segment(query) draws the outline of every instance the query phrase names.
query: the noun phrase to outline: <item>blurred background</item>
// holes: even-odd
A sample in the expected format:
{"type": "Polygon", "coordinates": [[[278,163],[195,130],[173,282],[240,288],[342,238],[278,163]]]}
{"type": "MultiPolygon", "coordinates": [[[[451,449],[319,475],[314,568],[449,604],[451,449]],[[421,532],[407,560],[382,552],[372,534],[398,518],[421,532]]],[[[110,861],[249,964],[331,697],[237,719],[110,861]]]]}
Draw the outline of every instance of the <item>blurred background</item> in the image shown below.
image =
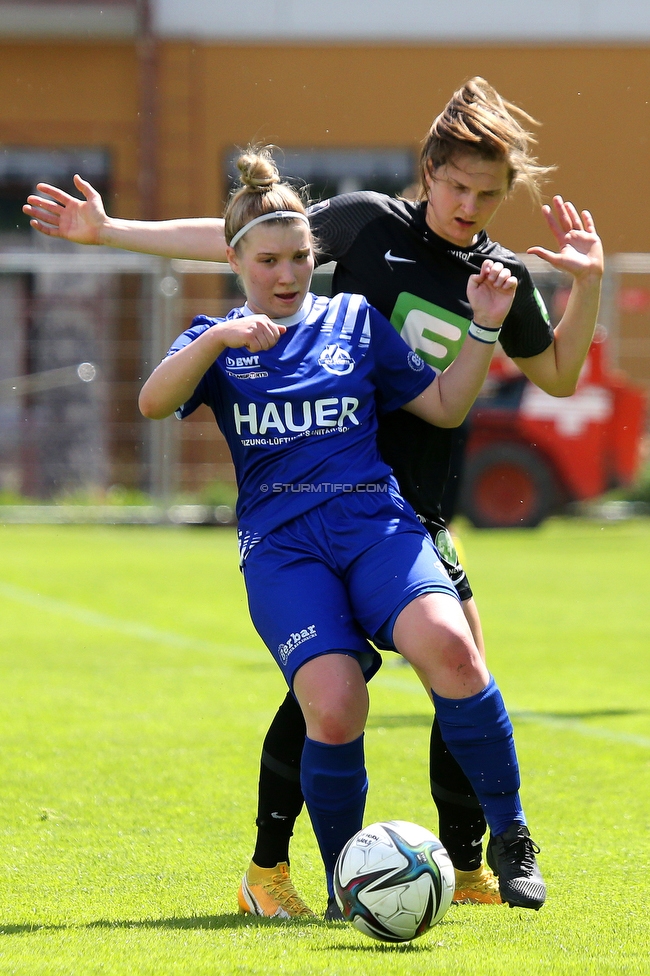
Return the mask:
{"type": "MultiPolygon", "coordinates": [[[[646,393],[650,388],[650,7],[640,0],[547,0],[543,5],[508,1],[464,9],[440,0],[329,0],[251,0],[244,6],[218,0],[0,0],[0,498],[5,519],[43,518],[41,501],[63,512],[62,502],[94,506],[96,518],[179,519],[214,522],[231,520],[235,489],[227,449],[207,409],[185,422],[148,423],[138,416],[136,400],[141,383],[195,313],[222,314],[240,301],[236,283],[219,267],[71,245],[33,233],[20,208],[39,180],[70,189],[76,171],[103,193],[109,214],[149,219],[220,214],[233,176],[233,157],[249,141],[278,144],[281,171],[308,184],[313,199],[360,188],[397,194],[415,180],[420,140],[455,88],[477,73],[540,121],[540,162],[558,165],[545,196],[558,192],[594,214],[608,259],[600,326],[578,393],[567,401],[538,396],[505,366],[497,367],[474,417],[460,506],[476,525],[535,525],[550,513],[618,488],[618,507],[650,499],[643,472],[646,393]]],[[[540,214],[522,191],[496,217],[489,234],[516,251],[551,242],[540,214]]],[[[556,321],[565,304],[568,284],[533,261],[530,267],[556,321]]],[[[316,278],[315,290],[328,290],[327,269],[316,278]]]]}

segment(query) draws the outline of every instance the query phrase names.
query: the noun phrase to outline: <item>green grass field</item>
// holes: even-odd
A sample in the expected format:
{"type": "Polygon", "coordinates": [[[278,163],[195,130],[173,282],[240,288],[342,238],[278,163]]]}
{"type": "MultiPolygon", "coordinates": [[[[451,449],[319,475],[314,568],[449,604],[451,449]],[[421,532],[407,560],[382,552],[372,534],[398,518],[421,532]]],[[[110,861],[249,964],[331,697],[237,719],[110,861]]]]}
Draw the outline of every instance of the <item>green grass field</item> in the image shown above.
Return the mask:
{"type": "MultiPolygon", "coordinates": [[[[650,888],[650,522],[600,524],[557,520],[536,531],[462,533],[466,561],[483,617],[490,661],[514,718],[523,777],[523,798],[550,893],[540,914],[494,906],[454,906],[430,935],[398,948],[369,941],[349,925],[242,918],[236,914],[235,892],[253,845],[258,753],[263,733],[284,692],[280,677],[248,621],[232,530],[0,526],[1,733],[3,769],[0,791],[0,973],[30,976],[253,974],[544,976],[552,974],[650,973],[647,905],[650,888]]],[[[389,655],[374,682],[367,742],[370,789],[366,820],[402,818],[437,828],[426,783],[429,707],[412,673],[389,655]]],[[[308,903],[324,910],[323,871],[305,814],[294,838],[292,874],[308,903]]]]}

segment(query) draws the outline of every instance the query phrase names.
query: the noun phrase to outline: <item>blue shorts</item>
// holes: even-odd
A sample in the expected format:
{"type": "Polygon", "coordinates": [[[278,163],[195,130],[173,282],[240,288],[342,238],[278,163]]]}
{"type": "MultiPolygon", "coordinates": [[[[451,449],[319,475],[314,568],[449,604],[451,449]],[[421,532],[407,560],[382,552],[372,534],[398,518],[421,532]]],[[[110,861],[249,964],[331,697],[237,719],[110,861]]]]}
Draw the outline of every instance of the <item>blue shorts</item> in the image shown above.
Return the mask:
{"type": "Polygon", "coordinates": [[[397,615],[415,598],[427,592],[442,592],[459,599],[428,533],[405,500],[391,489],[380,493],[348,493],[337,496],[284,525],[254,545],[246,557],[243,567],[252,622],[280,667],[290,688],[296,671],[308,660],[333,651],[358,657],[367,680],[378,669],[381,659],[368,640],[393,651],[392,632],[397,615]]]}

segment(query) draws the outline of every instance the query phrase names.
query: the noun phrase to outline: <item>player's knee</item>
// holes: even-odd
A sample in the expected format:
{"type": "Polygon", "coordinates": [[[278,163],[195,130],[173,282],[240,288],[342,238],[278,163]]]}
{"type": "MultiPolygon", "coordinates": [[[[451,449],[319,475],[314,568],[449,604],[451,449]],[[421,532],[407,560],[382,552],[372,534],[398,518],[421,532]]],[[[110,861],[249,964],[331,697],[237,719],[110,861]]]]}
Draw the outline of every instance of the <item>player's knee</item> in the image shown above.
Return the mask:
{"type": "Polygon", "coordinates": [[[349,655],[334,654],[320,656],[308,662],[299,669],[294,678],[294,689],[305,719],[308,738],[329,744],[338,745],[355,740],[363,731],[368,710],[368,697],[366,685],[357,660],[349,655]]]}
{"type": "Polygon", "coordinates": [[[367,711],[359,701],[349,700],[346,695],[333,700],[326,698],[319,702],[311,701],[306,717],[307,725],[307,733],[309,737],[328,744],[337,745],[352,741],[363,732],[367,711]]]}
{"type": "Polygon", "coordinates": [[[449,672],[469,676],[483,671],[483,664],[477,649],[473,641],[464,635],[448,629],[439,636],[439,654],[443,665],[449,672]]]}
{"type": "Polygon", "coordinates": [[[319,741],[333,745],[340,745],[354,740],[362,733],[363,727],[359,728],[342,718],[333,716],[327,716],[319,723],[318,734],[313,735],[319,741]]]}

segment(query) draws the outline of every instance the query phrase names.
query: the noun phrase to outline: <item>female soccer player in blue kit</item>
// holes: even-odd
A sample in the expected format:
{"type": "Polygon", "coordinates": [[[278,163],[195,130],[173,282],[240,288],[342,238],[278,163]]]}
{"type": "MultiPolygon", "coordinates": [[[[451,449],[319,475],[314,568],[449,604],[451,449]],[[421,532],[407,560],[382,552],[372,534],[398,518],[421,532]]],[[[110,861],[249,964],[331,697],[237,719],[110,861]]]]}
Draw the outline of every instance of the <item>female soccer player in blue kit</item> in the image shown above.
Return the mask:
{"type": "MultiPolygon", "coordinates": [[[[322,260],[337,260],[333,291],[363,292],[430,364],[441,370],[453,360],[464,340],[471,317],[466,294],[468,276],[488,257],[505,262],[520,282],[501,334],[501,345],[533,383],[555,396],[572,393],[596,323],[603,252],[591,219],[557,197],[544,211],[559,247],[559,255],[537,247],[530,250],[575,276],[575,282],[565,315],[554,333],[526,270],[513,254],[489,240],[484,229],[512,188],[521,182],[533,191],[544,172],[531,157],[531,135],[523,126],[533,120],[501,98],[483,79],[472,79],[456,92],[427,135],[422,152],[421,200],[416,205],[371,192],[345,194],[314,206],[308,213],[323,251],[322,260]]],[[[261,914],[300,914],[308,912],[289,880],[287,863],[290,834],[302,803],[298,771],[304,733],[304,719],[290,693],[275,717],[264,744],[261,767],[257,844],[239,894],[241,908],[261,914]]],[[[224,260],[223,222],[205,219],[143,223],[106,217],[99,195],[79,177],[76,184],[87,199],[80,201],[46,184],[39,187],[54,197],[53,203],[35,195],[25,208],[38,230],[86,243],[103,243],[170,256],[224,260]]],[[[394,470],[402,492],[438,544],[479,648],[483,650],[480,623],[469,583],[441,519],[440,504],[448,469],[450,432],[425,423],[402,409],[379,417],[380,452],[394,470]]],[[[485,823],[475,793],[443,742],[436,720],[431,737],[431,785],[439,816],[439,833],[457,870],[456,900],[499,901],[498,884],[481,860],[485,823]]]]}
{"type": "MultiPolygon", "coordinates": [[[[247,303],[221,320],[198,316],[144,385],[139,402],[145,417],[188,416],[201,402],[210,406],[229,445],[237,473],[240,552],[252,620],[300,705],[307,727],[300,772],[302,789],[324,862],[330,898],[335,859],[347,840],[361,827],[367,784],[363,753],[363,732],[368,710],[367,682],[379,664],[369,639],[403,654],[431,691],[444,741],[473,785],[495,840],[514,831],[528,834],[518,792],[519,776],[511,726],[500,694],[476,646],[456,593],[428,533],[402,496],[376,445],[377,413],[402,407],[425,421],[449,428],[461,422],[483,383],[500,327],[514,296],[517,280],[501,263],[487,260],[467,284],[473,315],[467,341],[454,362],[438,377],[362,296],[343,294],[327,300],[307,293],[314,264],[309,222],[296,191],[281,182],[268,154],[240,156],[243,187],[232,196],[224,216],[228,260],[243,282],[247,303]]],[[[538,909],[545,899],[545,887],[533,856],[501,856],[495,846],[502,898],[517,906],[538,909]]]]}

